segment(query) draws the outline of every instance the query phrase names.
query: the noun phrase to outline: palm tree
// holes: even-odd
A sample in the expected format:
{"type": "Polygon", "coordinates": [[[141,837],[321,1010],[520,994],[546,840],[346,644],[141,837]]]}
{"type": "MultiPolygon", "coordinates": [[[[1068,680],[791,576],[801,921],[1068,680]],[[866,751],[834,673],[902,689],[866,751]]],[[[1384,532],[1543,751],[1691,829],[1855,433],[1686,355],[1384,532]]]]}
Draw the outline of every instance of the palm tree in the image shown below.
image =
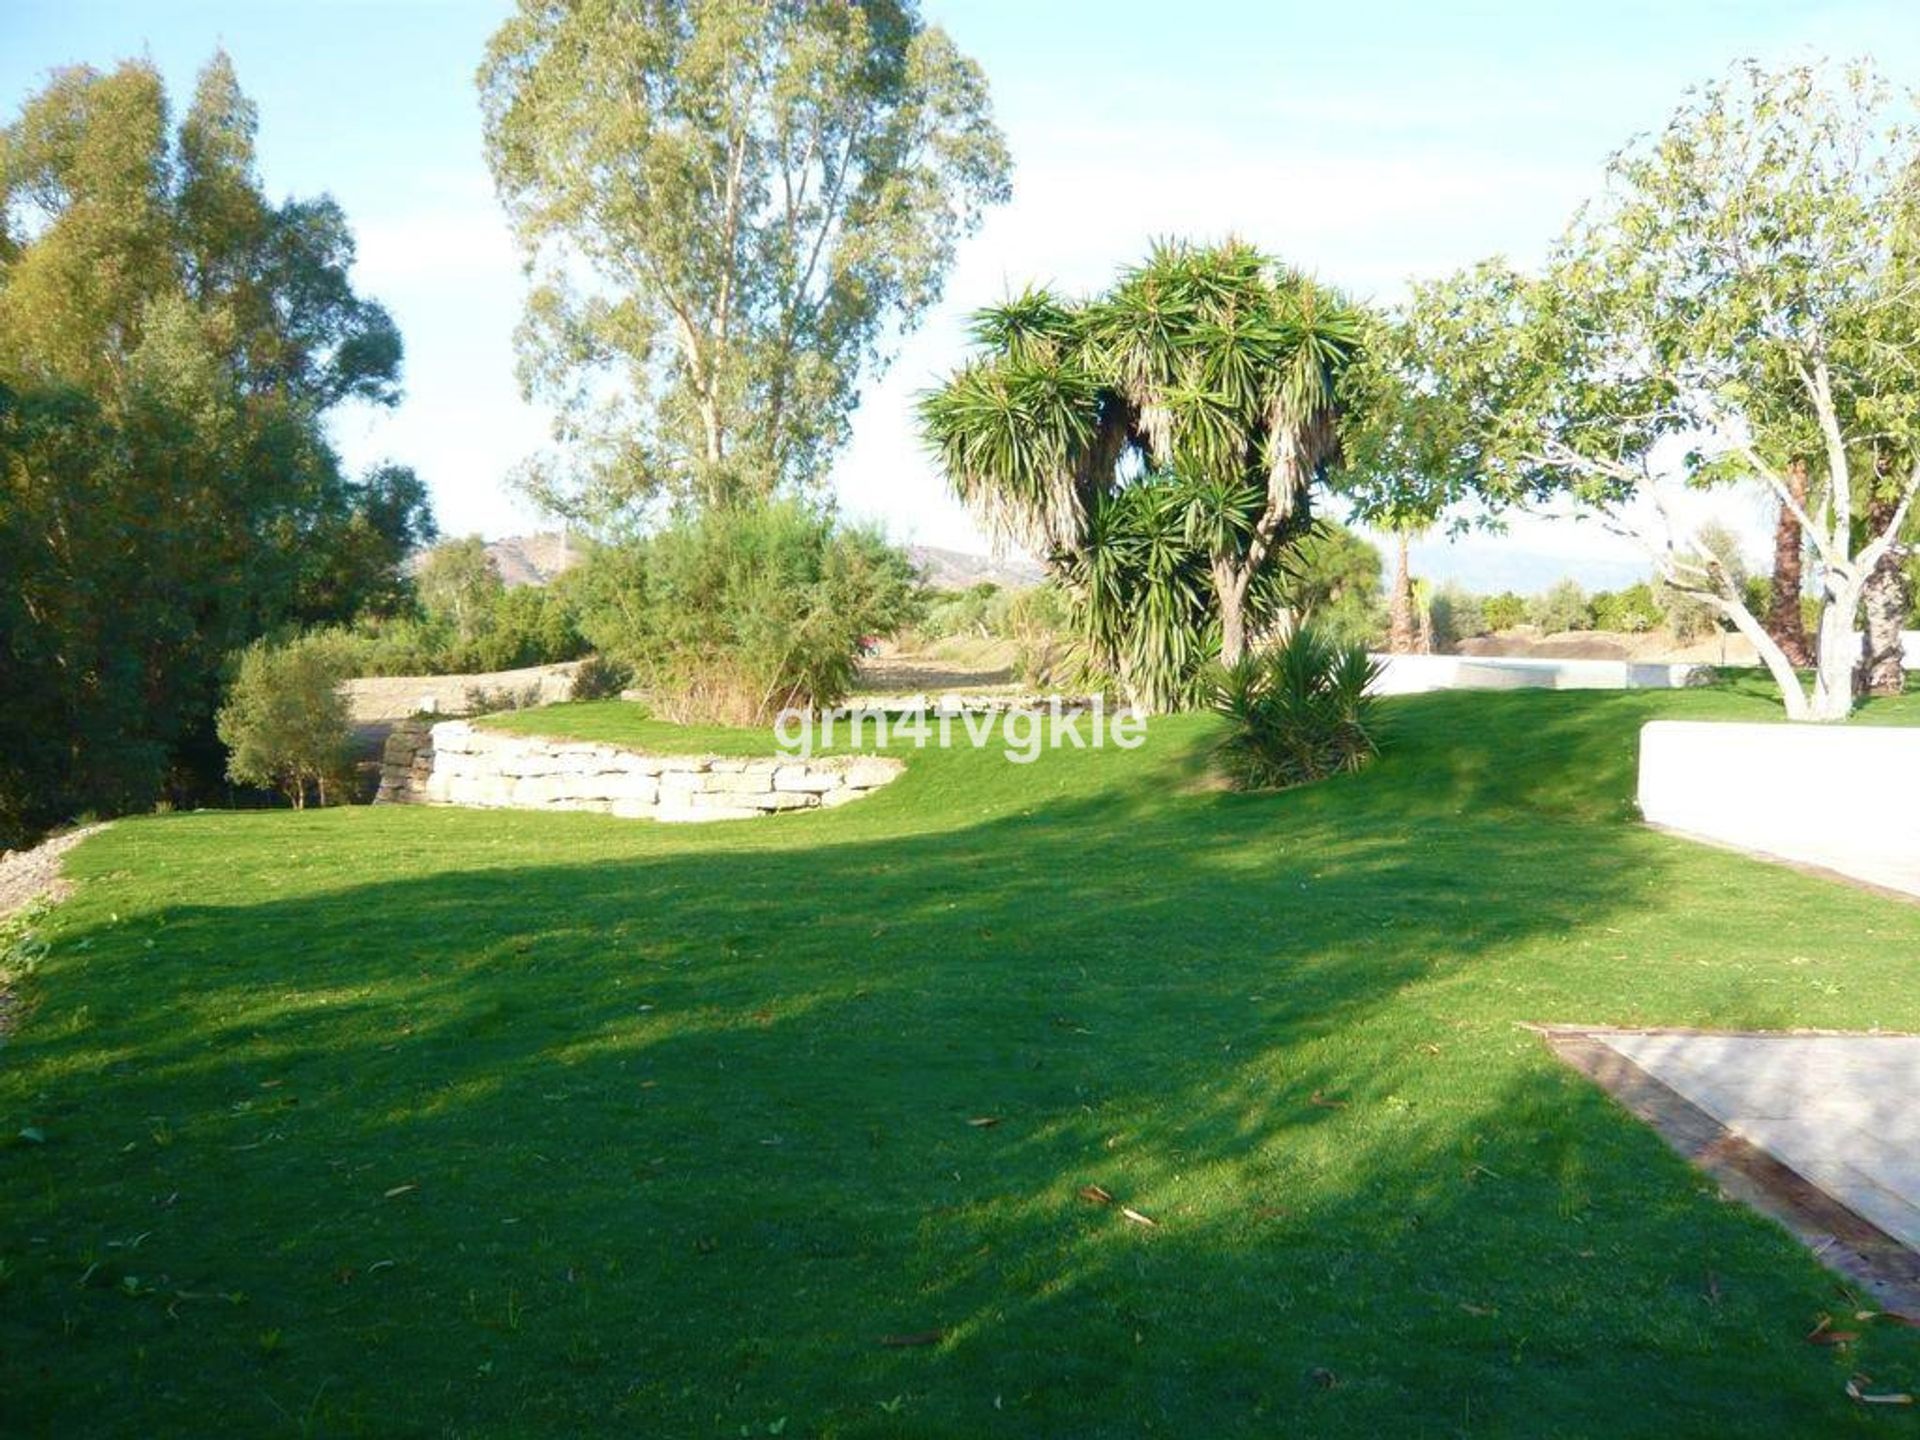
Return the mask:
{"type": "Polygon", "coordinates": [[[1336,295],[1242,242],[1211,247],[1164,242],[1099,299],[1075,304],[1035,289],[975,315],[971,332],[980,352],[920,403],[922,427],[955,492],[999,537],[1038,550],[1077,602],[1094,657],[1156,709],[1179,703],[1210,655],[1235,664],[1273,612],[1279,561],[1311,524],[1309,490],[1340,457],[1338,380],[1362,347],[1361,316],[1336,295]]]}

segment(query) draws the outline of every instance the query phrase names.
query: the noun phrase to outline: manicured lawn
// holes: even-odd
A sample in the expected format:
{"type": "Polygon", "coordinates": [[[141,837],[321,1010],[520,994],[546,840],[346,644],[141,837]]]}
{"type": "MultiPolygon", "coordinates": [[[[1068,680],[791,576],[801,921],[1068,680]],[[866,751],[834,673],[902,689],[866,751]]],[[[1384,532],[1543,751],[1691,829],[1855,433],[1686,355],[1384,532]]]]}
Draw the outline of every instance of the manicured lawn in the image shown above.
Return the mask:
{"type": "MultiPolygon", "coordinates": [[[[1848,1401],[1846,1377],[1920,1390],[1920,1332],[1853,1321],[1857,1304],[1784,1233],[1716,1195],[1651,1134],[1550,1058],[1522,1021],[1920,1028],[1920,909],[1641,830],[1629,822],[1636,726],[1652,716],[1766,717],[1751,692],[1658,695],[1469,694],[1395,701],[1393,751],[1367,774],[1283,797],[1226,796],[1196,785],[1207,720],[1156,721],[1145,750],[1057,753],[1028,768],[969,751],[911,753],[904,778],[844,810],[701,828],[557,815],[396,808],[178,816],[123,823],[83,847],[21,1030],[0,1054],[0,1136],[33,1126],[45,1142],[0,1141],[0,1431],[9,1435],[1284,1436],[1916,1434],[1920,1416],[1848,1401]],[[1822,1313],[1863,1335],[1848,1349],[1806,1343],[1822,1313]]],[[[619,706],[587,706],[503,722],[662,744],[619,706]]]]}

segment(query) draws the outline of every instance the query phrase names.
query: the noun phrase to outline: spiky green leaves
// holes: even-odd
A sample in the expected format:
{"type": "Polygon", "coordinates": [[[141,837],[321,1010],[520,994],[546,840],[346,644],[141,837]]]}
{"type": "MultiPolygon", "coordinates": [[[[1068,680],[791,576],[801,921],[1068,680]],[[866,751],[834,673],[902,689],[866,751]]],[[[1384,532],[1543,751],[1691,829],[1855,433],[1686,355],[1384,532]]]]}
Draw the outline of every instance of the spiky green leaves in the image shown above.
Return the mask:
{"type": "Polygon", "coordinates": [[[1165,241],[1100,298],[1073,304],[1043,290],[1029,290],[973,317],[972,335],[982,351],[920,403],[923,432],[957,495],[997,534],[1045,553],[1084,607],[1124,607],[1085,620],[1096,655],[1110,656],[1115,672],[1155,677],[1134,695],[1161,706],[1191,693],[1198,666],[1217,646],[1237,655],[1260,616],[1254,612],[1285,547],[1305,528],[1308,491],[1339,455],[1340,378],[1365,344],[1363,320],[1346,302],[1246,244],[1234,241],[1209,248],[1165,241]],[[1148,567],[1170,541],[1184,550],[1180,563],[1148,567]],[[1141,567],[1122,584],[1115,567],[1141,567]]]}

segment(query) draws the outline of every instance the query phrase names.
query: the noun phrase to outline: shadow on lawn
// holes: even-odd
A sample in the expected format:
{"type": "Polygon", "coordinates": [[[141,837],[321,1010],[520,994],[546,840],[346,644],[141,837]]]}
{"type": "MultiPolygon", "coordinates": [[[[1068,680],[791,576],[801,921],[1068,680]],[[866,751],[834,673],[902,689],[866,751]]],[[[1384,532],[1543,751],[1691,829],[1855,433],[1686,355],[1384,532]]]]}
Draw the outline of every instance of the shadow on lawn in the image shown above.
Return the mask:
{"type": "Polygon", "coordinates": [[[213,1413],[242,1430],[399,1435],[577,1434],[961,1435],[1375,1433],[1703,1433],[1832,1425],[1849,1360],[1801,1344],[1825,1281],[1767,1226],[1700,1201],[1701,1182],[1460,982],[1510,944],[1595,923],[1635,901],[1657,849],[1629,830],[1457,812],[1496,769],[1384,798],[1363,781],[1278,800],[1204,796],[1150,805],[1104,791],[946,833],[670,853],[590,865],[517,865],[379,883],[243,908],[170,907],[157,951],[109,928],[97,934],[91,1028],[34,1027],[9,1063],[48,1067],[35,1115],[58,1143],[6,1153],[8,1227],[29,1244],[0,1317],[0,1377],[21,1433],[197,1433],[213,1413]],[[138,984],[137,968],[166,961],[182,978],[138,984]]]}

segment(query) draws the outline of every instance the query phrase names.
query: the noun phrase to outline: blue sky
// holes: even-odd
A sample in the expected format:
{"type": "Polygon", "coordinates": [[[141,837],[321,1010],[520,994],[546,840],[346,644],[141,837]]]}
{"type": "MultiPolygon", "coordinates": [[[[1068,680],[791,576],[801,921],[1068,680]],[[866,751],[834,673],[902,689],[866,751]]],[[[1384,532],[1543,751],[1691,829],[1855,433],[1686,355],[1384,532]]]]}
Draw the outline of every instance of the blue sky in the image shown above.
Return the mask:
{"type": "MultiPolygon", "coordinates": [[[[927,0],[926,12],[984,66],[1015,162],[1014,196],[962,250],[944,302],[902,346],[889,374],[868,386],[833,483],[847,511],[882,520],[897,537],[971,550],[985,547],[921,454],[910,421],[911,397],[959,359],[965,312],[1031,280],[1095,289],[1158,235],[1242,235],[1359,294],[1391,300],[1410,276],[1436,276],[1491,252],[1534,260],[1597,179],[1607,153],[1665,118],[1684,89],[1743,57],[1872,56],[1897,80],[1920,84],[1920,19],[1909,0],[1832,4],[1803,0],[1423,3],[1208,0],[927,0]]],[[[431,486],[446,531],[505,534],[537,523],[506,483],[513,464],[545,441],[545,419],[520,401],[511,366],[522,279],[483,164],[473,73],[505,0],[336,0],[332,3],[0,0],[0,100],[9,114],[56,64],[150,55],[180,98],[215,45],[225,45],[261,112],[260,163],[271,194],[334,193],[360,237],[359,285],[393,309],[407,342],[406,399],[396,412],[342,415],[335,431],[354,464],[387,456],[416,465],[431,486]]],[[[1606,584],[1645,567],[1589,526],[1523,524],[1503,546],[1426,547],[1427,569],[1482,579],[1519,558],[1606,584]]],[[[1755,536],[1766,518],[1736,499],[1726,517],[1755,536]]]]}

